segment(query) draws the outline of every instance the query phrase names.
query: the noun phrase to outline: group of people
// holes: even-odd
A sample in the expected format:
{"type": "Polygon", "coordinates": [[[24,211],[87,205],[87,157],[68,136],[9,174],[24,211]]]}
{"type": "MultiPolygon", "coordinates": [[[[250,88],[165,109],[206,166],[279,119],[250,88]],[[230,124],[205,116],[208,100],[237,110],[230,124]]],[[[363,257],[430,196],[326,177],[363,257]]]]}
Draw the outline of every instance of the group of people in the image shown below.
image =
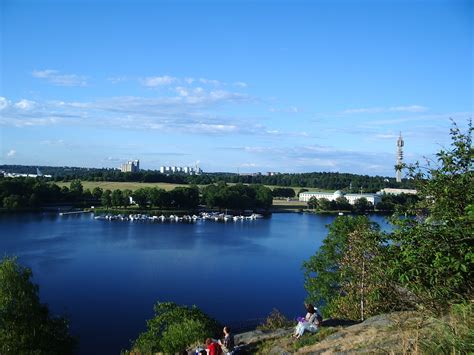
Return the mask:
{"type": "Polygon", "coordinates": [[[318,309],[311,304],[305,304],[305,306],[307,313],[305,317],[301,317],[297,318],[298,323],[293,334],[293,338],[299,339],[303,335],[305,331],[316,332],[321,324],[323,319],[321,314],[318,309]]]}
{"type": "MultiPolygon", "coordinates": [[[[208,337],[205,342],[206,349],[196,349],[196,355],[225,355],[234,354],[235,347],[234,336],[231,334],[229,326],[225,326],[223,329],[224,337],[222,340],[214,340],[208,337]]],[[[297,318],[298,323],[295,328],[293,335],[294,338],[298,339],[303,335],[305,331],[316,332],[321,324],[323,319],[321,314],[317,307],[315,307],[311,304],[305,304],[305,306],[307,313],[304,317],[297,318]]]]}
{"type": "Polygon", "coordinates": [[[232,335],[228,326],[223,327],[224,338],[221,341],[220,339],[216,341],[208,337],[205,342],[206,349],[201,349],[195,352],[200,355],[227,355],[234,354],[235,344],[234,340],[234,336],[232,335]]]}

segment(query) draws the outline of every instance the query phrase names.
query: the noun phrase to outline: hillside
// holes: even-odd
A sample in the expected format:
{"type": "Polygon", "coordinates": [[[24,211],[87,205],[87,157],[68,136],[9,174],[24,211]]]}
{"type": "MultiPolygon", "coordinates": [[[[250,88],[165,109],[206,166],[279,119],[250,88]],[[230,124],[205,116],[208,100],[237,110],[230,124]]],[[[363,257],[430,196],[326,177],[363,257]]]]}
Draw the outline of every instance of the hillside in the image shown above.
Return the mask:
{"type": "Polygon", "coordinates": [[[235,339],[244,354],[285,354],[304,353],[315,354],[378,353],[413,353],[417,354],[444,353],[446,344],[456,341],[456,337],[452,337],[447,329],[451,329],[453,333],[465,337],[467,349],[473,345],[472,315],[469,311],[460,318],[449,316],[439,319],[429,317],[415,311],[404,311],[374,316],[361,323],[355,324],[349,322],[336,320],[325,320],[319,331],[315,334],[305,333],[301,339],[296,340],[291,337],[293,329],[291,328],[266,331],[257,330],[236,335],[235,339]]]}

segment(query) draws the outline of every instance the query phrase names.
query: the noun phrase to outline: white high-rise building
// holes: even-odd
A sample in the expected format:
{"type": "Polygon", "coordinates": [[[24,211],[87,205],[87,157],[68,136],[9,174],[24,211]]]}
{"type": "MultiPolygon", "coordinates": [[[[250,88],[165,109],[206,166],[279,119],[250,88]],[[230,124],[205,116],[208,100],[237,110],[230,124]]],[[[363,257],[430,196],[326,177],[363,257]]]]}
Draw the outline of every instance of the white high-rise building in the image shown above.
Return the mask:
{"type": "Polygon", "coordinates": [[[124,172],[139,172],[140,168],[139,167],[139,160],[136,160],[132,161],[128,161],[128,162],[121,165],[121,171],[124,172]]]}

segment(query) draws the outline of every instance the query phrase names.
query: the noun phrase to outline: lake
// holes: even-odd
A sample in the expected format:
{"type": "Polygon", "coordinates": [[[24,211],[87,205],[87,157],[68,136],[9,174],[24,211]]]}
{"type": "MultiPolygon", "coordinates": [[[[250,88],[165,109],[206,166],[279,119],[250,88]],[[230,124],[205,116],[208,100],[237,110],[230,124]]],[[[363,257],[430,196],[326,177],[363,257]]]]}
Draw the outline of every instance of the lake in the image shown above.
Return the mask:
{"type": "MultiPolygon", "coordinates": [[[[327,233],[326,225],[332,222],[335,216],[288,213],[276,214],[267,219],[221,223],[208,221],[199,221],[195,223],[181,223],[98,221],[90,214],[60,216],[56,214],[0,215],[1,234],[0,251],[2,255],[17,255],[21,264],[32,267],[35,283],[40,285],[40,297],[55,314],[66,314],[70,319],[72,332],[80,337],[80,353],[85,353],[117,354],[130,345],[130,339],[135,339],[146,327],[146,320],[153,316],[153,304],[157,301],[170,301],[185,305],[195,305],[222,323],[237,327],[252,324],[266,317],[275,307],[291,319],[304,313],[303,304],[306,295],[303,285],[304,280],[301,266],[320,246],[327,233]]],[[[374,221],[385,224],[383,217],[373,216],[374,221]]]]}

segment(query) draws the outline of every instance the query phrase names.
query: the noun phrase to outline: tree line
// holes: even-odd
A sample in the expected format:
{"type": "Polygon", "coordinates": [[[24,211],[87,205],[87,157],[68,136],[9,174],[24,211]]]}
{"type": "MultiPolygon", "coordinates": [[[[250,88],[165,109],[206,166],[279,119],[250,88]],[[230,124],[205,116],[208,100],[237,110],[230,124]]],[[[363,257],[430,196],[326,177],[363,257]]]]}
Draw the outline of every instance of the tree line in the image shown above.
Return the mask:
{"type": "MultiPolygon", "coordinates": [[[[401,183],[397,183],[393,177],[373,176],[331,172],[323,172],[284,174],[279,174],[270,176],[262,175],[242,175],[230,173],[206,173],[199,175],[171,174],[165,174],[152,170],[145,170],[134,173],[124,173],[117,169],[66,167],[53,167],[42,166],[38,167],[43,174],[52,175],[54,181],[69,182],[78,179],[86,181],[146,182],[160,182],[195,185],[206,185],[221,182],[231,183],[272,185],[288,187],[305,187],[334,190],[342,190],[349,193],[366,192],[375,192],[387,187],[414,188],[414,182],[410,179],[404,179],[401,183]]],[[[1,165],[0,170],[11,172],[36,174],[36,167],[30,166],[8,165],[1,165]]]]}
{"type": "Polygon", "coordinates": [[[92,190],[84,189],[80,180],[71,181],[69,187],[65,186],[61,187],[40,178],[0,178],[0,207],[9,210],[18,210],[38,208],[53,204],[64,203],[81,206],[92,205],[101,205],[108,208],[115,207],[127,207],[133,202],[141,208],[180,209],[190,210],[195,209],[200,205],[205,205],[211,208],[226,208],[238,210],[263,209],[268,210],[272,204],[272,190],[262,185],[246,185],[240,184],[229,186],[224,183],[206,186],[201,192],[197,186],[180,186],[169,191],[159,188],[139,188],[134,191],[117,189],[112,190],[96,187],[92,190]]]}
{"type": "Polygon", "coordinates": [[[398,188],[415,188],[412,179],[403,179],[401,183],[397,183],[394,178],[389,177],[377,176],[359,175],[346,173],[328,172],[314,172],[312,173],[278,174],[270,176],[262,175],[243,175],[223,173],[197,175],[187,177],[188,183],[201,184],[216,183],[220,181],[228,183],[258,184],[282,186],[287,187],[304,187],[334,190],[341,190],[349,193],[368,192],[376,192],[383,188],[391,187],[398,188]]]}

